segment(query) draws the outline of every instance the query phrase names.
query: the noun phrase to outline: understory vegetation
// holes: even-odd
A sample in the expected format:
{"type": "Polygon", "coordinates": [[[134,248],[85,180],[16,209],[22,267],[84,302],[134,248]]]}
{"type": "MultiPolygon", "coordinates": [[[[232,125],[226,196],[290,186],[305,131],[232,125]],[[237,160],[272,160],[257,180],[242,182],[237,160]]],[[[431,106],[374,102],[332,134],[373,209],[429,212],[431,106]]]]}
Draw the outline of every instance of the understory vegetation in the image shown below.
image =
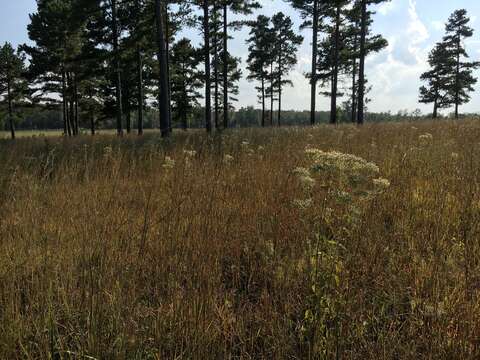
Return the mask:
{"type": "Polygon", "coordinates": [[[480,124],[472,121],[438,121],[350,126],[242,130],[209,136],[201,132],[177,133],[167,140],[150,133],[141,138],[104,136],[69,138],[41,137],[0,142],[0,358],[5,359],[445,359],[477,359],[480,355],[480,268],[479,219],[480,124]]]}

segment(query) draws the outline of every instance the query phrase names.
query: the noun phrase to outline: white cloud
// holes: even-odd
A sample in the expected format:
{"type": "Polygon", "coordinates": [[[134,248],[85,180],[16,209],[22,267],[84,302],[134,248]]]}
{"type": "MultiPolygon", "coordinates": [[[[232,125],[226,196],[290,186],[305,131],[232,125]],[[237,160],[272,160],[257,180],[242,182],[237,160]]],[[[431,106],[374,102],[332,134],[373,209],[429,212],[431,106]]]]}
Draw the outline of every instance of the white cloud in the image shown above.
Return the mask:
{"type": "Polygon", "coordinates": [[[378,9],[378,13],[379,13],[384,16],[385,16],[394,11],[397,5],[397,0],[392,0],[392,1],[381,4],[378,9]]]}
{"type": "Polygon", "coordinates": [[[418,107],[418,97],[419,77],[428,67],[427,60],[428,51],[432,45],[428,42],[430,35],[427,28],[418,15],[415,0],[409,0],[407,9],[402,10],[407,13],[408,21],[405,32],[399,32],[389,37],[389,46],[385,51],[386,55],[374,64],[369,60],[368,75],[373,88],[371,96],[372,100],[371,109],[378,111],[384,111],[391,110],[396,111],[404,108],[408,108],[412,109],[418,107]]]}

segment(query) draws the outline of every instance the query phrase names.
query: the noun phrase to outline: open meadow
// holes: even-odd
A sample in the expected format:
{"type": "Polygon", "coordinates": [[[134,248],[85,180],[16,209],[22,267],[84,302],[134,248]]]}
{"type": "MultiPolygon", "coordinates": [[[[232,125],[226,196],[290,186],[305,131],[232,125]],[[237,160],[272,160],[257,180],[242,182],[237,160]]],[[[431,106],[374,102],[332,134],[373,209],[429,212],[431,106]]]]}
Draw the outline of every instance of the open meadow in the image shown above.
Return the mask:
{"type": "Polygon", "coordinates": [[[122,137],[38,138],[0,141],[0,359],[475,359],[480,356],[480,265],[479,220],[480,124],[470,120],[330,127],[234,130],[218,135],[177,132],[172,139],[163,140],[157,135],[122,137]]]}

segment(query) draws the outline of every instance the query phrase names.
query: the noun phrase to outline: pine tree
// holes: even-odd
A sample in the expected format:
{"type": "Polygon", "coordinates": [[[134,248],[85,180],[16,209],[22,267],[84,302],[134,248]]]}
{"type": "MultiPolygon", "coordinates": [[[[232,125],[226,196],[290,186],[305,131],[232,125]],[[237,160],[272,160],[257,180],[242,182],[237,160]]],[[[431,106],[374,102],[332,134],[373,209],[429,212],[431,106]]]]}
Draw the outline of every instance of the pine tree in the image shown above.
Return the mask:
{"type": "Polygon", "coordinates": [[[34,42],[34,46],[23,45],[22,49],[29,57],[29,67],[27,76],[34,90],[32,98],[33,102],[41,102],[49,106],[56,106],[61,103],[65,134],[75,134],[77,129],[75,114],[75,88],[74,83],[76,67],[75,60],[79,55],[82,44],[81,34],[84,18],[78,15],[77,9],[79,4],[73,0],[37,0],[37,12],[30,15],[30,23],[28,27],[29,38],[34,42]],[[60,95],[60,102],[55,95],[60,95]]]}
{"type": "Polygon", "coordinates": [[[5,43],[0,49],[0,97],[2,97],[7,104],[8,110],[9,125],[12,139],[15,139],[14,110],[14,103],[18,101],[23,101],[25,98],[27,87],[24,77],[25,73],[25,56],[19,51],[15,51],[10,43],[5,43]]]}
{"type": "Polygon", "coordinates": [[[431,68],[431,69],[421,75],[421,80],[427,83],[426,86],[422,86],[420,89],[420,103],[433,103],[433,111],[432,115],[434,119],[438,117],[438,109],[444,108],[448,107],[452,100],[450,95],[447,90],[449,81],[448,70],[455,66],[454,62],[451,58],[449,52],[444,43],[437,43],[435,47],[429,55],[428,62],[431,68]]]}
{"type": "MultiPolygon", "coordinates": [[[[285,79],[288,74],[297,63],[297,51],[299,46],[303,41],[303,37],[296,34],[293,30],[293,23],[291,18],[280,12],[276,14],[272,17],[272,30],[275,40],[272,55],[276,62],[275,73],[271,74],[274,79],[274,84],[271,84],[276,88],[278,99],[278,109],[277,120],[279,127],[281,124],[282,96],[282,92],[285,85],[293,86],[291,80],[285,79]]],[[[273,87],[271,90],[273,95],[273,87]]]]}
{"type": "Polygon", "coordinates": [[[371,21],[371,17],[374,13],[368,10],[368,6],[372,4],[379,4],[390,0],[358,0],[360,9],[360,41],[359,66],[358,99],[357,122],[359,124],[364,124],[365,106],[366,78],[365,77],[365,59],[368,54],[367,39],[370,29],[371,21]]]}
{"type": "Polygon", "coordinates": [[[211,8],[214,0],[193,0],[193,3],[201,9],[202,15],[197,18],[194,22],[200,24],[200,29],[203,36],[203,52],[204,74],[205,96],[204,95],[205,103],[205,128],[209,134],[212,130],[212,116],[211,93],[212,86],[211,75],[211,23],[210,25],[211,8]]]}
{"type": "MultiPolygon", "coordinates": [[[[214,0],[221,5],[223,16],[222,20],[223,24],[222,41],[223,39],[222,50],[222,63],[227,64],[233,60],[229,60],[228,42],[230,38],[229,29],[231,27],[236,30],[245,24],[245,22],[239,21],[231,23],[229,21],[229,10],[236,14],[248,15],[252,13],[253,10],[261,7],[259,0],[214,0]]],[[[223,94],[223,128],[229,128],[229,96],[228,91],[229,87],[228,84],[230,81],[228,78],[228,66],[223,66],[223,88],[226,89],[223,94]]]]}
{"type": "Polygon", "coordinates": [[[271,19],[263,15],[259,15],[256,20],[250,23],[250,36],[247,40],[249,54],[247,61],[247,68],[249,72],[248,80],[257,81],[261,84],[255,88],[258,93],[259,101],[262,106],[262,111],[261,124],[264,128],[266,121],[266,90],[267,86],[269,58],[271,55],[272,43],[269,34],[269,27],[271,19]]]}
{"type": "Polygon", "coordinates": [[[318,39],[320,27],[321,13],[323,9],[323,0],[287,0],[295,9],[299,10],[301,17],[305,20],[301,27],[302,28],[312,28],[312,66],[311,73],[307,75],[310,79],[311,88],[310,113],[310,121],[311,125],[314,125],[316,121],[316,92],[318,79],[316,74],[318,57],[318,39]]]}
{"type": "Polygon", "coordinates": [[[201,98],[200,90],[203,85],[203,74],[196,69],[202,60],[200,51],[193,47],[190,40],[183,38],[173,45],[171,49],[171,74],[172,86],[171,90],[172,100],[172,111],[173,119],[178,122],[185,131],[188,127],[188,119],[193,115],[195,107],[199,106],[198,98],[201,98]]]}
{"type": "MultiPolygon", "coordinates": [[[[346,11],[346,17],[348,21],[348,24],[346,28],[345,43],[344,49],[346,53],[351,80],[351,85],[350,89],[351,93],[349,103],[351,122],[355,123],[357,120],[358,93],[359,87],[357,80],[359,70],[358,61],[360,57],[359,41],[361,36],[361,29],[360,25],[361,21],[361,1],[358,0],[353,3],[353,6],[346,11]]],[[[388,41],[379,34],[374,35],[369,29],[368,31],[365,42],[365,56],[371,53],[379,52],[388,46],[388,41]]],[[[364,75],[364,94],[368,94],[367,80],[364,75]]],[[[367,25],[368,30],[373,22],[372,16],[369,14],[367,25]]],[[[366,98],[364,102],[369,102],[366,98]]]]}
{"type": "Polygon", "coordinates": [[[473,29],[467,25],[471,21],[467,16],[467,11],[463,9],[454,12],[448,20],[446,27],[446,35],[443,40],[443,44],[448,52],[454,65],[449,68],[449,73],[451,80],[448,89],[451,101],[449,105],[455,105],[455,118],[459,118],[459,106],[469,102],[470,98],[469,93],[474,90],[473,86],[478,81],[473,76],[472,71],[480,67],[480,62],[471,62],[464,60],[469,57],[463,43],[464,40],[473,36],[473,29]]]}

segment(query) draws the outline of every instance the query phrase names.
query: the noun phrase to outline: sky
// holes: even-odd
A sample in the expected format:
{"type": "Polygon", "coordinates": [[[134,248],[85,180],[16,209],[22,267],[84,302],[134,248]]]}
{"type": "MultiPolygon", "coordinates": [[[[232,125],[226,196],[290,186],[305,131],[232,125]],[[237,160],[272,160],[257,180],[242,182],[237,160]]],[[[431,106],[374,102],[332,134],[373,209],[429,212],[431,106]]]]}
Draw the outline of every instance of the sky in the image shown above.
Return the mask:
{"type": "MultiPolygon", "coordinates": [[[[421,85],[419,77],[428,68],[427,57],[434,44],[442,38],[444,31],[444,25],[453,10],[463,8],[467,10],[471,19],[471,25],[475,30],[474,36],[466,41],[467,50],[472,60],[480,60],[480,0],[393,0],[381,5],[372,7],[376,12],[373,28],[374,33],[380,33],[389,41],[389,47],[379,53],[369,56],[367,60],[366,71],[372,90],[368,97],[372,99],[368,106],[370,111],[392,111],[421,109],[425,113],[432,111],[431,106],[418,103],[418,90],[421,85]]],[[[15,45],[29,41],[26,27],[29,22],[29,14],[35,12],[36,0],[0,0],[0,44],[8,41],[15,45]]],[[[298,52],[298,63],[289,76],[294,86],[285,90],[283,105],[284,110],[309,110],[310,96],[309,84],[304,75],[311,68],[311,33],[307,30],[302,32],[304,41],[298,52]]],[[[240,83],[240,95],[236,107],[249,106],[258,107],[255,84],[246,80],[245,62],[247,55],[247,48],[245,41],[248,36],[248,29],[233,33],[234,38],[229,46],[232,54],[242,58],[243,78],[240,83]]],[[[298,30],[301,20],[297,12],[282,0],[260,0],[264,7],[254,15],[263,14],[270,16],[279,11],[291,16],[298,30]]],[[[470,103],[460,108],[464,112],[480,112],[480,83],[478,83],[470,103]]],[[[328,99],[319,95],[318,110],[329,110],[328,99]]],[[[195,30],[189,30],[181,34],[198,42],[199,36],[195,30]]],[[[480,71],[475,74],[480,77],[480,71]]]]}

